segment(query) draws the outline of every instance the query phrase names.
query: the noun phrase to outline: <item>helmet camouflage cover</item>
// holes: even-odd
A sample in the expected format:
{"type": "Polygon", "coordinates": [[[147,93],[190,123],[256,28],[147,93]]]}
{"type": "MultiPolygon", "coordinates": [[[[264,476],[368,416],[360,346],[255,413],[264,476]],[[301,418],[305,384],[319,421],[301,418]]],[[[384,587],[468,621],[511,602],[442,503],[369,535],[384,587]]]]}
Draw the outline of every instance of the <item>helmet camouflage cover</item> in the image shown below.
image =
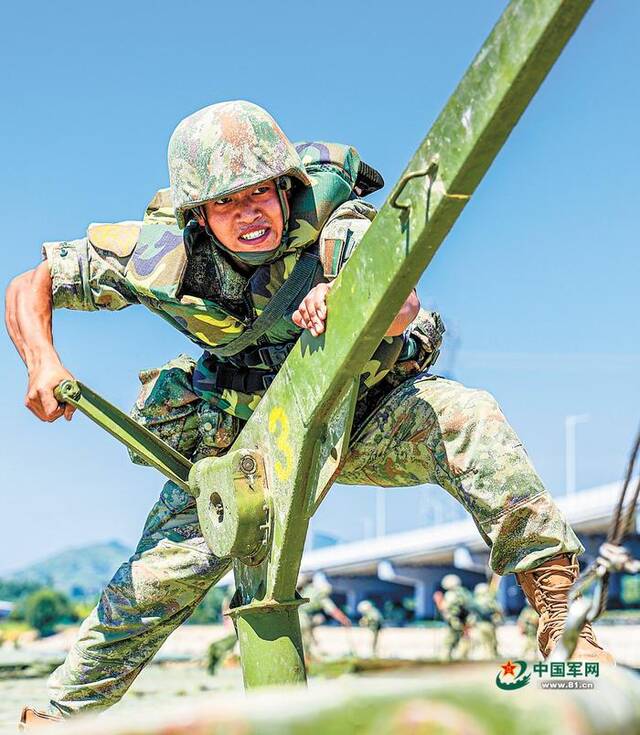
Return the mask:
{"type": "Polygon", "coordinates": [[[179,227],[185,228],[188,211],[196,206],[268,180],[286,176],[294,177],[307,186],[311,183],[296,149],[270,115],[261,107],[246,101],[228,101],[208,106],[183,119],[172,134],[168,149],[168,166],[173,203],[179,227]]]}

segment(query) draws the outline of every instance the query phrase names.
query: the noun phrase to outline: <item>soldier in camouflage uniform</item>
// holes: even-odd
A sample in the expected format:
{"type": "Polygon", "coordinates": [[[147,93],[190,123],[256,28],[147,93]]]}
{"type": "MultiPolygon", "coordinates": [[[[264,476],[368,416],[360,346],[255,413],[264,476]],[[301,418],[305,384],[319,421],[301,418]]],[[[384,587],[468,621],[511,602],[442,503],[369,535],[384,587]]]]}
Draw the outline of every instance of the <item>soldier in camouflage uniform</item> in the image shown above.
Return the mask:
{"type": "Polygon", "coordinates": [[[444,641],[444,660],[465,660],[469,657],[470,649],[470,635],[473,622],[472,616],[473,600],[471,593],[463,586],[459,577],[454,574],[447,574],[440,582],[445,594],[439,591],[434,594],[434,600],[437,608],[448,627],[444,641]]]}
{"type": "MultiPolygon", "coordinates": [[[[166,320],[204,351],[197,362],[184,356],[140,375],[143,387],[134,412],[137,419],[193,460],[226,452],[304,328],[316,336],[326,329],[326,292],[375,217],[375,209],[360,197],[381,186],[381,179],[350,146],[321,143],[291,144],[272,118],[261,108],[246,102],[226,102],[204,108],[180,122],[169,144],[170,192],[162,189],[150,203],[143,221],[91,225],[83,239],[44,243],[41,266],[14,279],[7,290],[6,321],[12,338],[29,371],[26,406],[45,422],[73,415],[72,407],[58,405],[52,391],[63,380],[72,378],[53,349],[51,309],[116,310],[139,304],[166,320]],[[288,283],[286,304],[279,317],[257,336],[254,325],[280,287],[288,283]]],[[[437,354],[443,329],[438,316],[421,311],[414,292],[399,312],[361,377],[361,392],[350,451],[339,480],[344,483],[390,486],[439,483],[468,510],[491,549],[491,564],[496,573],[518,573],[528,595],[549,614],[542,645],[548,650],[559,634],[558,610],[567,603],[563,576],[574,574],[573,556],[583,550],[535,472],[520,441],[489,394],[428,373],[437,354]],[[553,560],[551,577],[543,570],[553,560]]],[[[169,481],[149,517],[134,556],[120,568],[82,628],[78,642],[51,681],[52,708],[63,715],[105,708],[118,700],[170,632],[189,616],[204,594],[229,568],[229,560],[213,557],[200,533],[193,499],[169,481]]],[[[584,644],[592,651],[601,651],[592,639],[584,644]]]]}
{"type": "Polygon", "coordinates": [[[312,659],[321,657],[315,633],[315,629],[329,617],[337,621],[340,625],[349,627],[352,621],[342,612],[331,598],[332,588],[327,580],[316,574],[310,583],[303,586],[300,593],[302,597],[309,601],[299,607],[300,624],[304,649],[306,658],[312,659]]]}
{"type": "Polygon", "coordinates": [[[474,587],[473,600],[473,611],[472,615],[475,625],[475,638],[477,642],[474,658],[498,659],[498,646],[496,629],[503,619],[502,610],[495,593],[487,583],[479,583],[474,587]]]}
{"type": "Polygon", "coordinates": [[[383,623],[383,616],[379,609],[369,600],[363,600],[357,606],[357,610],[360,615],[359,625],[370,630],[372,634],[371,647],[371,656],[376,657],[378,648],[379,636],[383,623]]]}

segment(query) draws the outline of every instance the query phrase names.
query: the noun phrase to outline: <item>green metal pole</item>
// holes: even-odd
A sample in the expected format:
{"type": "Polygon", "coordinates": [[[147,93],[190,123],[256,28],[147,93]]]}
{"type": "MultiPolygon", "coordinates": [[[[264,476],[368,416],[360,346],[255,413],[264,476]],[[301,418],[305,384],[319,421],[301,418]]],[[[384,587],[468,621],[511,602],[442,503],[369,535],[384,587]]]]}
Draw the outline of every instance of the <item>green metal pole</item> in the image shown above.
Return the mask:
{"type": "Polygon", "coordinates": [[[185,490],[190,491],[188,481],[189,473],[193,465],[186,458],[118,408],[78,381],[67,380],[63,382],[53,391],[58,402],[71,405],[82,412],[95,423],[113,436],[150,465],[154,467],[185,490]]]}
{"type": "MultiPolygon", "coordinates": [[[[227,456],[200,460],[191,472],[190,482],[197,496],[198,513],[203,532],[212,549],[232,552],[231,545],[220,545],[221,537],[238,538],[238,502],[233,493],[221,500],[222,477],[235,478],[236,489],[245,498],[250,495],[251,475],[240,481],[236,463],[243,453],[253,453],[265,467],[256,486],[264,499],[261,525],[263,536],[256,534],[253,554],[234,559],[239,617],[249,615],[254,605],[267,606],[271,611],[266,623],[239,640],[247,687],[292,681],[285,666],[261,666],[261,660],[277,658],[278,638],[269,635],[269,619],[276,621],[280,632],[283,618],[275,615],[279,605],[293,606],[298,572],[309,520],[339,472],[340,463],[347,450],[359,375],[400,307],[437,250],[590,5],[592,0],[515,0],[510,3],[406,169],[387,201],[337,280],[329,296],[327,332],[317,339],[304,333],[227,456]]],[[[292,641],[297,637],[292,620],[289,634],[292,641]]]]}
{"type": "Polygon", "coordinates": [[[287,604],[255,604],[231,611],[235,623],[241,651],[251,651],[251,655],[241,655],[243,678],[246,688],[252,688],[263,685],[267,682],[282,684],[293,684],[306,682],[306,672],[298,611],[300,600],[287,604]]]}

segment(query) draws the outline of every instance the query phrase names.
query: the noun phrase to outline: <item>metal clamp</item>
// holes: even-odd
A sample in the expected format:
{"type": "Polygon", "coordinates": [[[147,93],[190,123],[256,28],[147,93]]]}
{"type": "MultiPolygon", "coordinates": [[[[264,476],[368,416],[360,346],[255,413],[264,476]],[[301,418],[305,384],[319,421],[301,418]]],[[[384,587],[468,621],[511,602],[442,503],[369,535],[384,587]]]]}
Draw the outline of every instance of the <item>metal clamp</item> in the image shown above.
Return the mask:
{"type": "Polygon", "coordinates": [[[409,211],[411,207],[411,202],[407,203],[401,203],[398,200],[408,182],[413,179],[426,176],[431,179],[435,176],[438,167],[437,162],[434,161],[425,169],[407,173],[400,180],[397,188],[391,198],[390,203],[392,207],[405,212],[409,211]]]}

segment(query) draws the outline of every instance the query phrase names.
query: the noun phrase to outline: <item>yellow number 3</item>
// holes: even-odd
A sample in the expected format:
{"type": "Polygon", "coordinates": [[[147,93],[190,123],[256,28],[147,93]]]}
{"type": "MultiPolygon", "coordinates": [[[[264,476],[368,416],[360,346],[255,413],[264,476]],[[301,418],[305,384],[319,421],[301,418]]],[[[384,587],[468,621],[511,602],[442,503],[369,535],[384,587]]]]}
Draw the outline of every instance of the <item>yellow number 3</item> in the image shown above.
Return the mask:
{"type": "Polygon", "coordinates": [[[278,458],[275,462],[274,467],[276,474],[281,481],[287,480],[291,474],[293,463],[293,457],[292,450],[288,442],[289,436],[289,422],[286,414],[281,407],[277,406],[270,411],[268,425],[269,432],[275,435],[276,439],[276,445],[282,456],[282,461],[278,458]]]}

